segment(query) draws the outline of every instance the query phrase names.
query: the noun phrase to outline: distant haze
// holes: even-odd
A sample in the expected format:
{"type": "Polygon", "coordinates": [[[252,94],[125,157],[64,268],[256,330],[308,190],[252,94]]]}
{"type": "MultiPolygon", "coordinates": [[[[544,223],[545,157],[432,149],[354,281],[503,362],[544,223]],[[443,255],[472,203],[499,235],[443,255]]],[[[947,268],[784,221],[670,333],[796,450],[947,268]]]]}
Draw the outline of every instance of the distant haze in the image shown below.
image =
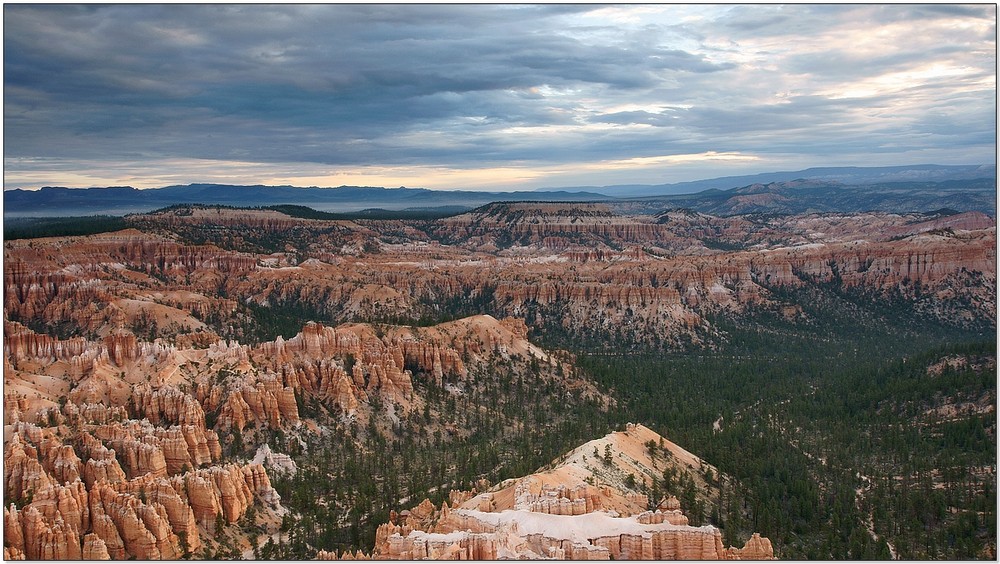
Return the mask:
{"type": "Polygon", "coordinates": [[[311,187],[209,184],[191,184],[141,190],[131,187],[86,188],[44,187],[39,190],[12,189],[4,192],[4,217],[45,217],[101,214],[116,215],[144,212],[179,204],[198,204],[249,207],[291,204],[337,213],[376,209],[452,213],[499,201],[575,202],[616,201],[633,210],[659,210],[681,207],[728,215],[738,212],[725,201],[731,196],[768,191],[778,193],[781,201],[799,203],[755,209],[761,212],[799,213],[803,211],[929,211],[946,208],[962,211],[976,210],[995,216],[996,166],[958,166],[924,165],[911,167],[822,168],[700,180],[686,183],[655,185],[628,185],[507,192],[368,187],[311,187]]]}
{"type": "Polygon", "coordinates": [[[967,165],[996,163],[996,5],[391,5],[54,5],[4,4],[4,188],[127,186],[143,188],[202,183],[314,186],[402,186],[452,190],[505,191],[557,186],[655,185],[823,166],[967,165]]]}

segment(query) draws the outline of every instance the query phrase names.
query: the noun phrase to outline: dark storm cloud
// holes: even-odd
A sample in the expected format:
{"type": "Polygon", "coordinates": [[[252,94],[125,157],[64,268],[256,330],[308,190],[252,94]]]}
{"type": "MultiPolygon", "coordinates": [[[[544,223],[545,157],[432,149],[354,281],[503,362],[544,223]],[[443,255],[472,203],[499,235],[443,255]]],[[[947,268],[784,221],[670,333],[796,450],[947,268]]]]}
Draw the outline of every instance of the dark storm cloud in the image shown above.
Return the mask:
{"type": "MultiPolygon", "coordinates": [[[[319,162],[358,162],[369,154],[353,155],[336,141],[358,137],[375,138],[429,125],[448,128],[448,119],[465,115],[483,116],[495,124],[554,123],[560,120],[550,105],[525,103],[531,99],[511,93],[545,85],[564,87],[590,83],[625,90],[651,86],[662,72],[710,72],[727,68],[678,49],[631,50],[625,46],[588,44],[577,39],[545,32],[547,18],[579,10],[553,7],[391,6],[189,6],[7,7],[5,77],[11,93],[4,106],[10,133],[8,155],[31,155],[47,144],[56,153],[86,152],[92,138],[115,134],[128,148],[143,147],[152,154],[165,145],[180,149],[183,156],[221,158],[236,152],[257,160],[296,158],[319,162]],[[295,146],[276,146],[275,141],[298,135],[297,127],[304,135],[329,137],[317,150],[300,152],[295,146]],[[217,134],[205,138],[206,124],[217,134]]],[[[401,156],[382,155],[387,161],[404,160],[401,156]]]]}
{"type": "Polygon", "coordinates": [[[946,136],[951,143],[981,145],[995,90],[995,7],[985,6],[823,6],[365,5],[8,5],[4,5],[5,159],[207,159],[261,163],[427,165],[471,168],[515,161],[548,165],[725,150],[774,152],[774,147],[850,147],[862,154],[873,130],[885,134],[946,136]],[[858,96],[848,90],[887,73],[922,73],[930,62],[944,75],[886,92],[884,83],[868,84],[869,93],[858,96]],[[883,47],[857,48],[888,30],[893,32],[883,47]],[[912,26],[912,35],[900,35],[894,26],[912,26]],[[962,100],[963,108],[948,109],[949,100],[962,100]]]}

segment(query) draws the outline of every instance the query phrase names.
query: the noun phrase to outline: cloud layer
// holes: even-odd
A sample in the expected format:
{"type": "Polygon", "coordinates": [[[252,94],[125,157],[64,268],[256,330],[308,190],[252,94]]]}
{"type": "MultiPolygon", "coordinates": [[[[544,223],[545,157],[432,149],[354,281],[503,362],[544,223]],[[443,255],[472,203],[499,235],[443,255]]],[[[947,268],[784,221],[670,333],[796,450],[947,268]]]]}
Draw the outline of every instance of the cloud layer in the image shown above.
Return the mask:
{"type": "Polygon", "coordinates": [[[996,6],[885,6],[467,5],[137,5],[43,6],[6,4],[4,8],[5,186],[130,184],[142,187],[201,181],[392,185],[456,188],[524,189],[540,186],[662,182],[755,171],[828,165],[965,164],[993,162],[996,154],[996,6]]]}

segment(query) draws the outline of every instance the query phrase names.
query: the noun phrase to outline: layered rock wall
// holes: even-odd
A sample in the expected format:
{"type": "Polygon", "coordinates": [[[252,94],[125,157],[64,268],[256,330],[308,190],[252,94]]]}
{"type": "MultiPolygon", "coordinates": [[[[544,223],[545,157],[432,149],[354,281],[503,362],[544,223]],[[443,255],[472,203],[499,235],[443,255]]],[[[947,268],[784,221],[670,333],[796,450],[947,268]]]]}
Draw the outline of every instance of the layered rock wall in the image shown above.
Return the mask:
{"type": "MultiPolygon", "coordinates": [[[[156,427],[147,420],[121,419],[123,409],[92,405],[78,406],[69,401],[64,407],[60,417],[80,427],[67,440],[61,436],[65,427],[44,428],[21,421],[10,426],[11,436],[4,449],[4,492],[10,504],[4,511],[5,556],[12,558],[46,559],[177,559],[202,547],[204,534],[214,532],[220,520],[225,523],[237,523],[254,503],[277,508],[280,501],[262,465],[216,464],[219,456],[218,438],[201,423],[156,427]]],[[[176,410],[162,405],[184,405],[184,401],[162,404],[152,411],[164,419],[183,421],[185,410],[176,410]]],[[[176,392],[167,392],[161,399],[176,397],[176,392]]],[[[153,397],[143,390],[142,397],[153,397]]]]}

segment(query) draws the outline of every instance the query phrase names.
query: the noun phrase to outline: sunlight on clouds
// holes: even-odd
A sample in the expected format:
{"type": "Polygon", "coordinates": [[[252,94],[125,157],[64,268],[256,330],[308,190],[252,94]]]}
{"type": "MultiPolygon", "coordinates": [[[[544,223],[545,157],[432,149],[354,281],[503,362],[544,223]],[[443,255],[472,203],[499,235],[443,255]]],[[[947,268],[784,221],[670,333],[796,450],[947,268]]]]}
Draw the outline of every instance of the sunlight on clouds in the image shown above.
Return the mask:
{"type": "Polygon", "coordinates": [[[5,188],[38,188],[43,186],[90,187],[98,186],[127,185],[139,188],[157,188],[170,185],[195,183],[254,184],[333,187],[342,185],[395,187],[402,186],[442,189],[494,189],[518,185],[547,176],[544,169],[513,166],[467,169],[438,166],[372,166],[340,168],[308,163],[261,163],[190,159],[172,159],[122,163],[108,162],[83,164],[59,159],[6,159],[4,177],[5,188]]]}
{"type": "Polygon", "coordinates": [[[402,186],[421,188],[474,190],[479,189],[493,189],[506,186],[521,184],[544,176],[544,172],[536,169],[512,167],[497,167],[477,169],[462,169],[439,167],[364,167],[314,175],[285,175],[269,179],[266,183],[291,183],[295,185],[336,186],[342,185],[395,187],[402,186]]]}
{"type": "Polygon", "coordinates": [[[678,165],[712,161],[741,161],[748,162],[760,160],[755,156],[742,154],[737,152],[722,152],[708,151],[703,153],[658,156],[652,157],[640,157],[606,161],[581,166],[585,168],[590,168],[603,170],[636,168],[669,165],[678,165]]]}
{"type": "Polygon", "coordinates": [[[635,5],[621,7],[611,6],[600,8],[587,13],[585,18],[596,22],[638,25],[647,24],[652,19],[658,19],[663,17],[669,12],[676,11],[677,6],[635,5]]]}
{"type": "MultiPolygon", "coordinates": [[[[369,167],[340,171],[331,175],[294,178],[296,185],[312,184],[329,186],[342,185],[362,185],[428,187],[447,189],[469,189],[524,188],[523,184],[540,179],[552,183],[561,175],[583,172],[605,172],[658,167],[730,162],[758,162],[758,157],[735,152],[722,152],[708,151],[703,153],[642,157],[594,162],[582,162],[555,166],[515,167],[497,167],[473,169],[458,169],[439,167],[369,167]]],[[[286,176],[281,182],[289,181],[286,176]]]]}
{"type": "Polygon", "coordinates": [[[175,26],[150,26],[149,31],[172,44],[179,46],[198,46],[205,45],[208,41],[205,36],[191,29],[185,29],[175,26]]]}
{"type": "MultiPolygon", "coordinates": [[[[760,72],[770,75],[768,81],[779,89],[816,94],[838,99],[864,98],[900,92],[938,81],[972,77],[995,65],[995,42],[988,41],[993,50],[982,51],[980,39],[994,33],[995,22],[959,17],[923,21],[917,30],[912,20],[879,23],[875,25],[858,25],[867,18],[875,22],[885,17],[879,13],[890,8],[874,6],[858,6],[839,18],[830,18],[825,27],[815,29],[808,41],[801,41],[801,34],[793,27],[773,33],[736,38],[719,35],[707,37],[703,42],[712,61],[733,63],[748,76],[760,72]],[[955,36],[964,37],[969,48],[961,55],[940,49],[954,42],[955,36]],[[923,53],[924,63],[914,67],[914,53],[923,53]],[[979,66],[977,62],[985,61],[989,66],[979,66]],[[865,64],[872,60],[874,68],[865,64]]],[[[753,95],[753,88],[747,88],[744,95],[753,95]]]]}
{"type": "Polygon", "coordinates": [[[4,180],[7,188],[36,188],[46,185],[77,187],[128,185],[138,188],[150,188],[192,183],[221,183],[335,187],[344,185],[393,187],[400,186],[441,189],[488,190],[532,189],[543,183],[558,183],[561,177],[627,170],[637,170],[703,164],[717,164],[759,161],[758,157],[735,152],[707,152],[700,153],[532,166],[510,166],[475,168],[453,168],[441,166],[373,166],[342,168],[298,163],[258,163],[187,159],[172,159],[139,163],[88,163],[93,169],[81,172],[79,163],[56,161],[27,163],[23,160],[7,159],[4,180]]]}
{"type": "MultiPolygon", "coordinates": [[[[935,63],[930,65],[907,71],[884,74],[869,79],[846,85],[841,89],[835,89],[820,93],[834,99],[861,98],[896,93],[928,85],[944,80],[953,80],[960,77],[972,78],[979,74],[979,70],[967,67],[957,67],[939,63],[935,63]]],[[[973,84],[982,84],[981,80],[973,84]]]]}
{"type": "Polygon", "coordinates": [[[626,103],[607,106],[601,109],[602,113],[646,112],[653,114],[659,114],[666,110],[679,109],[689,109],[694,106],[691,104],[679,104],[675,105],[653,104],[626,103]]]}

